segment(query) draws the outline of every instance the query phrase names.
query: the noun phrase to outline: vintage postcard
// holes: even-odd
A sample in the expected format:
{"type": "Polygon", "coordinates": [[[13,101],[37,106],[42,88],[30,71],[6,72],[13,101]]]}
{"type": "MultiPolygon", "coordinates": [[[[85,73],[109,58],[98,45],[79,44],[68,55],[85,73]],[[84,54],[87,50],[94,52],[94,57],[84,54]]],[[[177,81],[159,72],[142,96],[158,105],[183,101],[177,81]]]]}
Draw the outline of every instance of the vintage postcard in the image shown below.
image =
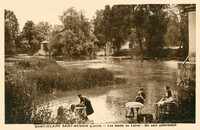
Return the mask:
{"type": "Polygon", "coordinates": [[[172,1],[147,1],[129,0],[125,1],[119,0],[115,1],[97,0],[30,0],[4,1],[1,9],[2,15],[2,59],[2,109],[2,128],[6,129],[15,127],[37,129],[61,129],[66,128],[72,129],[79,128],[83,129],[96,128],[131,128],[152,128],[176,128],[193,127],[197,128],[198,124],[198,92],[196,88],[198,85],[197,67],[198,37],[198,18],[197,11],[199,4],[195,1],[180,1],[176,2],[172,1]]]}

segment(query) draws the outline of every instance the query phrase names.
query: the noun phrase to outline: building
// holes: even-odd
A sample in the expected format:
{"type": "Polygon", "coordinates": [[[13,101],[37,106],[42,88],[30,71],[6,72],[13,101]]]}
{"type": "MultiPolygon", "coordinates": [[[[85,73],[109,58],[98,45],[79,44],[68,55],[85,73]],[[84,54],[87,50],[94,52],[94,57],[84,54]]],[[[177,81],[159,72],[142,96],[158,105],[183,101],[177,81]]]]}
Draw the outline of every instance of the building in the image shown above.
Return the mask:
{"type": "Polygon", "coordinates": [[[188,22],[189,38],[189,61],[193,62],[197,61],[195,60],[196,58],[196,7],[193,3],[192,5],[189,5],[185,7],[185,10],[188,14],[188,22]]]}
{"type": "Polygon", "coordinates": [[[178,63],[178,76],[177,80],[178,92],[179,100],[181,103],[183,107],[181,109],[182,113],[186,113],[185,114],[184,116],[188,118],[186,119],[191,119],[195,120],[195,111],[196,87],[196,5],[194,4],[190,5],[185,6],[185,13],[187,13],[188,17],[188,23],[189,49],[188,57],[186,58],[184,62],[180,63],[178,63]]]}
{"type": "Polygon", "coordinates": [[[45,56],[50,55],[50,52],[48,50],[48,46],[47,48],[48,42],[49,41],[45,41],[41,42],[40,46],[40,50],[38,50],[38,52],[34,55],[40,55],[45,56]]]}

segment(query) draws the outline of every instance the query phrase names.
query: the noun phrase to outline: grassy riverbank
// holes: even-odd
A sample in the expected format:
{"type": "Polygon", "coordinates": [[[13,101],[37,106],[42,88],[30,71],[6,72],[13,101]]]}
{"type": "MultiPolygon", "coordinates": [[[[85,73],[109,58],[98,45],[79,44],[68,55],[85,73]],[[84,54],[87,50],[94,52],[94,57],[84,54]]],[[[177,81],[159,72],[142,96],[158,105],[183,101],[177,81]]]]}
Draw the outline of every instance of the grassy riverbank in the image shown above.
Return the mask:
{"type": "Polygon", "coordinates": [[[33,117],[32,112],[37,104],[36,100],[41,94],[54,92],[55,91],[66,91],[82,89],[94,87],[99,86],[105,86],[115,84],[115,80],[113,72],[107,70],[103,68],[99,69],[69,69],[63,68],[54,61],[50,60],[39,59],[41,60],[35,59],[30,59],[26,60],[22,60],[15,63],[11,65],[5,65],[5,105],[6,111],[5,109],[6,114],[5,119],[6,123],[32,123],[32,119],[33,117]]]}

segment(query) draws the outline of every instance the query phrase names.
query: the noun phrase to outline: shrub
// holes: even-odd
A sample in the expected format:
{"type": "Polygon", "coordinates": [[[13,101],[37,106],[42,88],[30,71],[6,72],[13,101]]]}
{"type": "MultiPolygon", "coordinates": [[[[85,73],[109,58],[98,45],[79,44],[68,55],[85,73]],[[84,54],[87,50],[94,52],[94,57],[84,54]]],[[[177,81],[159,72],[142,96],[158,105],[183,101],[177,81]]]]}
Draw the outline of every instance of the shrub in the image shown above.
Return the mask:
{"type": "Polygon", "coordinates": [[[56,62],[52,60],[44,59],[40,59],[30,58],[32,59],[27,59],[21,60],[15,63],[16,66],[20,69],[37,69],[46,67],[48,65],[52,64],[56,64],[56,62]]]}
{"type": "Polygon", "coordinates": [[[32,103],[36,96],[36,84],[26,79],[26,77],[24,77],[24,73],[26,72],[19,71],[17,68],[13,67],[8,67],[6,68],[5,81],[5,123],[30,123],[30,121],[32,110],[32,103]]]}
{"type": "Polygon", "coordinates": [[[37,87],[37,92],[43,92],[48,93],[53,91],[54,89],[59,90],[65,91],[66,90],[74,90],[86,88],[89,88],[97,86],[103,86],[113,84],[114,80],[114,73],[104,68],[98,69],[69,69],[63,68],[56,63],[55,61],[44,59],[29,59],[27,60],[22,60],[18,62],[15,64],[18,69],[22,72],[26,72],[23,76],[30,82],[35,83],[37,87]]]}
{"type": "Polygon", "coordinates": [[[88,69],[84,70],[80,69],[66,69],[61,67],[57,65],[53,65],[46,67],[46,68],[35,71],[31,71],[31,72],[27,74],[27,78],[32,81],[36,81],[38,91],[48,93],[53,91],[54,89],[59,90],[65,91],[68,90],[74,90],[88,88],[98,86],[103,86],[107,85],[112,84],[114,80],[114,76],[112,72],[105,69],[88,69]]]}
{"type": "MultiPolygon", "coordinates": [[[[51,91],[56,90],[60,90],[64,91],[81,89],[94,87],[97,86],[104,86],[109,85],[114,83],[114,76],[112,72],[105,69],[106,68],[98,69],[65,69],[58,65],[55,61],[39,60],[22,60],[11,66],[6,66],[5,69],[5,124],[11,124],[16,123],[18,124],[23,123],[23,124],[27,123],[40,122],[40,118],[43,118],[40,113],[33,114],[37,108],[38,104],[37,100],[40,94],[53,92],[51,91]]],[[[53,118],[48,122],[55,122],[53,118]]],[[[46,110],[41,112],[46,114],[46,110]]],[[[46,118],[45,121],[46,123],[46,118]]]]}

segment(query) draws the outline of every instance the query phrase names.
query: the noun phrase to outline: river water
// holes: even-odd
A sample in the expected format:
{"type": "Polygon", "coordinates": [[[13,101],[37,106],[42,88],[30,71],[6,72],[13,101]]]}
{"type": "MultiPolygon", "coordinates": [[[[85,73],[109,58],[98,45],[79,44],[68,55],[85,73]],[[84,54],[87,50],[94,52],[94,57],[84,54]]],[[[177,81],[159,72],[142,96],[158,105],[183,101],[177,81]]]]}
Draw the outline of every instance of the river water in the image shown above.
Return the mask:
{"type": "Polygon", "coordinates": [[[78,93],[82,93],[82,94],[90,99],[92,103],[94,109],[94,113],[88,117],[95,123],[126,123],[125,112],[126,112],[125,103],[135,101],[135,97],[139,89],[143,87],[146,94],[145,108],[143,108],[142,113],[148,113],[155,114],[155,103],[161,99],[162,95],[165,91],[165,87],[166,85],[170,86],[174,95],[177,95],[177,88],[176,84],[177,78],[177,65],[178,61],[154,61],[156,60],[149,61],[145,61],[126,59],[127,60],[119,59],[100,59],[98,60],[93,60],[71,61],[66,61],[64,60],[56,62],[63,67],[72,68],[70,69],[79,68],[106,68],[114,72],[114,75],[124,77],[128,79],[125,84],[108,86],[102,87],[98,87],[87,89],[74,91],[62,92],[56,92],[50,99],[50,107],[53,111],[55,115],[59,106],[63,106],[69,108],[71,104],[78,104],[79,100],[77,96],[78,93]]]}

